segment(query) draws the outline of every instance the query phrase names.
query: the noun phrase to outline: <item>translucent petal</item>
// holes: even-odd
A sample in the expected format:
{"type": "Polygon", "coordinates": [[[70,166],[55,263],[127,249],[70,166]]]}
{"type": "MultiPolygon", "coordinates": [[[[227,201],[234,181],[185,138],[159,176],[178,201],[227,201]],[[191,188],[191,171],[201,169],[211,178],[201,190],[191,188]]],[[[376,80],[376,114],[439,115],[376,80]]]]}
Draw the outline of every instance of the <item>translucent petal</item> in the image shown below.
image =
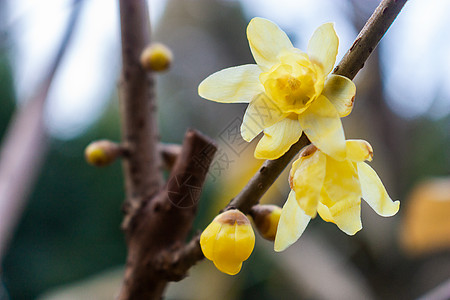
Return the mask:
{"type": "Polygon", "coordinates": [[[286,118],[265,129],[264,130],[264,135],[260,141],[259,141],[255,150],[255,157],[261,159],[269,159],[273,160],[278,158],[288,151],[292,144],[298,141],[302,133],[301,127],[297,119],[286,118]]]}
{"type": "Polygon", "coordinates": [[[371,146],[367,141],[361,140],[347,140],[346,143],[347,155],[347,159],[351,160],[355,162],[362,162],[366,160],[371,161],[373,156],[373,150],[371,146]]]}
{"type": "Polygon", "coordinates": [[[356,91],[356,87],[354,83],[349,79],[343,76],[331,74],[328,78],[323,89],[322,94],[334,105],[340,116],[340,117],[344,117],[350,114],[352,110],[356,91]]]}
{"type": "Polygon", "coordinates": [[[314,101],[306,111],[299,115],[299,121],[303,130],[313,144],[320,150],[336,159],[341,160],[345,159],[346,155],[344,130],[343,132],[342,124],[337,111],[333,104],[325,97],[321,95],[314,101]]]}
{"type": "Polygon", "coordinates": [[[360,230],[361,230],[362,226],[360,213],[361,209],[360,205],[361,201],[361,197],[356,197],[335,203],[331,201],[326,193],[323,192],[321,201],[328,202],[331,208],[319,202],[318,208],[318,212],[322,219],[326,220],[324,221],[335,223],[339,229],[349,235],[353,235],[360,230]]]}
{"type": "Polygon", "coordinates": [[[268,97],[263,93],[255,97],[250,103],[244,115],[243,121],[241,127],[241,134],[244,140],[249,142],[254,138],[263,130],[271,126],[285,117],[277,105],[268,97]]]}
{"type": "Polygon", "coordinates": [[[311,156],[302,157],[299,159],[300,163],[296,164],[297,168],[294,174],[292,182],[293,188],[295,192],[296,198],[299,205],[308,216],[315,217],[317,212],[317,205],[320,198],[320,193],[324,182],[326,167],[326,156],[319,151],[315,151],[311,156]]]}
{"type": "Polygon", "coordinates": [[[291,191],[286,202],[283,207],[278,225],[274,246],[275,251],[279,252],[284,250],[295,242],[302,234],[306,228],[311,218],[307,215],[304,212],[299,206],[296,200],[295,193],[294,191],[291,191]]]}
{"type": "Polygon", "coordinates": [[[339,40],[335,31],[333,23],[325,23],[316,29],[308,43],[307,52],[311,60],[321,65],[324,71],[325,76],[330,73],[334,65],[336,58],[338,52],[339,40]]]}
{"type": "Polygon", "coordinates": [[[259,80],[259,75],[261,74],[261,70],[259,66],[249,64],[225,69],[212,74],[201,82],[198,88],[198,92],[201,97],[214,101],[224,103],[247,103],[251,101],[254,96],[264,91],[264,87],[259,80]]]}
{"type": "Polygon", "coordinates": [[[353,235],[362,229],[361,216],[361,208],[360,206],[361,202],[361,198],[360,197],[356,198],[350,199],[344,202],[340,202],[333,206],[330,211],[333,216],[334,222],[339,228],[342,231],[349,235],[353,235]]]}
{"type": "Polygon", "coordinates": [[[338,161],[328,157],[327,158],[326,176],[324,183],[324,193],[321,194],[321,202],[328,207],[330,215],[332,220],[341,230],[350,235],[354,234],[362,228],[360,213],[361,190],[357,174],[356,164],[348,160],[342,161],[338,161]]]}
{"type": "Polygon", "coordinates": [[[284,32],[275,24],[267,19],[259,18],[253,18],[250,22],[247,28],[247,36],[253,56],[257,64],[267,69],[269,69],[278,62],[277,57],[282,50],[293,48],[292,43],[284,32]]]}
{"type": "Polygon", "coordinates": [[[359,178],[362,191],[362,196],[365,201],[380,215],[385,217],[394,215],[398,212],[400,204],[399,200],[393,202],[389,196],[380,179],[376,173],[368,164],[362,162],[357,164],[359,178]]]}
{"type": "Polygon", "coordinates": [[[328,196],[331,203],[327,203],[327,198],[321,201],[330,208],[335,204],[342,201],[344,202],[350,199],[361,197],[361,189],[358,177],[358,172],[355,163],[348,160],[340,161],[335,160],[330,157],[326,157],[326,174],[323,186],[328,196]]]}
{"type": "Polygon", "coordinates": [[[203,253],[207,259],[212,260],[213,260],[215,242],[216,242],[217,235],[220,231],[222,224],[214,221],[213,220],[201,234],[200,243],[202,250],[203,253]]]}

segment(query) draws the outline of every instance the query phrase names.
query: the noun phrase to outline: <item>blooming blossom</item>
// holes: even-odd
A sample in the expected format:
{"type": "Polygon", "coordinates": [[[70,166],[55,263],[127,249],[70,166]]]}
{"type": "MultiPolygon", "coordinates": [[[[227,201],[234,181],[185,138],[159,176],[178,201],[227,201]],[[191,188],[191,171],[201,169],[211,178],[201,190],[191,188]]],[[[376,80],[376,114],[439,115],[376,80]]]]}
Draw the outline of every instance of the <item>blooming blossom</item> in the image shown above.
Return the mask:
{"type": "Polygon", "coordinates": [[[291,191],[282,211],[275,240],[275,250],[280,251],[284,250],[299,238],[312,218],[318,213],[324,221],[335,223],[341,230],[349,235],[353,235],[362,228],[360,214],[361,197],[380,215],[385,217],[395,215],[399,209],[400,201],[392,201],[375,171],[364,161],[372,159],[373,152],[370,144],[362,140],[346,140],[347,156],[345,160],[339,161],[324,153],[311,144],[300,153],[300,158],[293,163],[290,175],[290,181],[291,191]]]}
{"type": "Polygon", "coordinates": [[[253,18],[247,28],[247,35],[252,53],[256,63],[224,69],[209,76],[198,86],[199,95],[213,101],[225,103],[249,103],[241,127],[241,134],[244,140],[251,141],[260,133],[265,132],[255,150],[255,158],[275,159],[283,155],[300,137],[303,131],[311,142],[327,154],[339,160],[345,159],[345,138],[340,118],[351,113],[356,88],[351,79],[338,75],[329,75],[335,63],[339,42],[332,23],[322,24],[312,35],[305,53],[294,47],[285,33],[275,24],[263,18],[253,18]]]}

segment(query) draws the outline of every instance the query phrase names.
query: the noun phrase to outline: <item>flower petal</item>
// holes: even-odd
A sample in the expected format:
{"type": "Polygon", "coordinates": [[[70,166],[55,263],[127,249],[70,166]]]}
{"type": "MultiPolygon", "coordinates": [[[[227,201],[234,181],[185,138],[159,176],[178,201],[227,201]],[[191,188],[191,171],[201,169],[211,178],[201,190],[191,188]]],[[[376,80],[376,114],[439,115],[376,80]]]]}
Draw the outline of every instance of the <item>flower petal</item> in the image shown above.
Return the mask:
{"type": "Polygon", "coordinates": [[[328,218],[338,226],[341,230],[350,235],[354,234],[362,228],[360,216],[361,189],[359,183],[357,171],[355,163],[348,160],[342,161],[337,161],[331,158],[327,157],[327,162],[326,175],[324,183],[324,192],[321,193],[321,202],[328,207],[330,215],[328,218]]]}
{"type": "Polygon", "coordinates": [[[346,155],[345,140],[344,132],[342,126],[342,124],[337,111],[334,106],[327,98],[321,95],[314,101],[306,111],[299,115],[299,121],[303,130],[313,144],[320,150],[336,159],[341,160],[345,159],[346,155]]]}
{"type": "Polygon", "coordinates": [[[216,238],[221,229],[222,225],[220,223],[212,221],[203,232],[200,239],[200,243],[202,250],[203,253],[207,259],[212,260],[214,259],[214,250],[215,246],[216,238]]]}
{"type": "Polygon", "coordinates": [[[242,260],[235,255],[236,250],[235,235],[235,229],[238,224],[223,224],[220,230],[217,235],[213,251],[213,261],[216,267],[221,271],[230,275],[235,275],[240,271],[242,264],[242,260]]]}
{"type": "Polygon", "coordinates": [[[325,76],[330,73],[334,65],[336,58],[338,52],[339,40],[335,31],[333,23],[325,23],[316,29],[308,43],[307,52],[311,60],[321,65],[324,71],[325,76]]]}
{"type": "Polygon", "coordinates": [[[327,157],[326,160],[326,174],[323,185],[327,195],[328,195],[329,199],[325,199],[321,201],[330,208],[336,203],[342,201],[346,201],[349,199],[361,197],[361,189],[358,177],[358,171],[355,163],[348,160],[340,161],[327,157]]]}
{"type": "Polygon", "coordinates": [[[346,77],[338,75],[331,74],[328,78],[323,89],[322,94],[334,105],[340,116],[340,117],[344,117],[350,114],[352,110],[356,91],[356,86],[351,80],[346,77]]]}
{"type": "Polygon", "coordinates": [[[349,159],[355,162],[362,162],[366,160],[371,161],[373,156],[373,150],[371,146],[367,141],[363,140],[347,140],[346,143],[347,155],[347,159],[349,159]]]}
{"type": "Polygon", "coordinates": [[[315,151],[312,155],[299,158],[300,163],[296,164],[297,169],[294,174],[292,181],[293,188],[295,192],[297,201],[299,205],[308,216],[315,217],[317,212],[317,205],[320,198],[320,193],[324,182],[326,167],[326,156],[319,151],[315,151]]]}
{"type": "Polygon", "coordinates": [[[335,223],[339,229],[349,235],[353,235],[362,229],[361,216],[361,200],[360,196],[351,199],[350,198],[345,201],[340,201],[336,203],[330,208],[324,205],[319,204],[318,209],[319,214],[325,221],[335,223]]]}
{"type": "Polygon", "coordinates": [[[252,227],[250,223],[247,225],[243,225],[235,224],[235,247],[234,256],[241,261],[247,260],[251,254],[254,248],[255,242],[255,235],[252,227]]]}
{"type": "Polygon", "coordinates": [[[265,129],[264,130],[264,135],[258,143],[255,152],[255,157],[259,159],[269,159],[273,160],[278,158],[288,151],[292,144],[298,141],[302,133],[302,130],[300,124],[297,119],[286,118],[265,129]]]}
{"type": "Polygon", "coordinates": [[[394,215],[398,212],[400,204],[398,200],[393,203],[380,179],[376,173],[368,164],[362,162],[357,164],[359,178],[362,191],[362,196],[365,201],[380,215],[385,217],[394,215]]]}
{"type": "Polygon", "coordinates": [[[293,48],[292,44],[285,32],[280,29],[275,23],[263,18],[253,18],[250,22],[247,28],[247,36],[253,56],[257,64],[267,69],[269,69],[278,62],[277,57],[281,50],[293,48]]]}
{"type": "Polygon", "coordinates": [[[249,105],[244,115],[243,121],[241,127],[241,134],[244,140],[249,142],[259,134],[263,130],[273,125],[285,117],[277,105],[268,97],[263,93],[261,93],[252,100],[249,105]]]}
{"type": "Polygon", "coordinates": [[[296,201],[295,192],[291,191],[286,202],[283,207],[278,225],[274,246],[274,250],[278,252],[283,251],[295,242],[302,234],[306,228],[311,218],[311,217],[305,214],[296,201]]]}
{"type": "Polygon", "coordinates": [[[261,74],[261,70],[259,66],[252,64],[251,64],[228,68],[217,72],[209,76],[201,82],[198,88],[198,92],[201,97],[214,101],[224,103],[247,103],[251,101],[254,96],[264,91],[264,87],[259,80],[259,75],[261,74]]]}
{"type": "MultiPolygon", "coordinates": [[[[335,223],[330,211],[328,207],[320,202],[319,202],[317,207],[317,211],[319,215],[324,221],[329,222],[335,223]]],[[[327,195],[326,197],[328,197],[327,195]]]]}

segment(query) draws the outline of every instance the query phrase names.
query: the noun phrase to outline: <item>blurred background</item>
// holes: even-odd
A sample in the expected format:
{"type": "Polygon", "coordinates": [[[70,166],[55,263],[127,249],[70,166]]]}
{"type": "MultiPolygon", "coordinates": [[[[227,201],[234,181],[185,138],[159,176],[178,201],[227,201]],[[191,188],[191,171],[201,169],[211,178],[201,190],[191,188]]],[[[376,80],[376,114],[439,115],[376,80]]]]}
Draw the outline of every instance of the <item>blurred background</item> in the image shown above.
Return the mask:
{"type": "MultiPolygon", "coordinates": [[[[0,134],[3,150],[10,140],[31,140],[14,151],[11,159],[3,151],[0,160],[0,236],[0,299],[111,299],[119,289],[126,253],[124,239],[120,227],[124,194],[120,161],[101,169],[88,166],[84,161],[83,150],[90,141],[103,138],[120,141],[120,127],[117,90],[121,62],[118,1],[96,0],[0,0],[0,134]],[[7,166],[14,156],[31,156],[25,179],[13,177],[14,171],[7,166]],[[8,203],[7,181],[20,202],[8,203]],[[37,126],[30,125],[35,118],[37,126]]],[[[364,203],[362,207],[363,230],[352,237],[346,235],[333,224],[317,219],[313,220],[300,240],[285,252],[273,253],[273,244],[258,237],[254,252],[238,275],[233,277],[220,273],[208,260],[198,263],[183,282],[170,284],[166,299],[414,299],[447,299],[450,295],[450,68],[450,41],[448,37],[450,2],[437,0],[409,2],[356,78],[357,92],[354,112],[343,120],[347,138],[362,138],[368,140],[375,150],[372,165],[383,181],[391,197],[401,201],[400,213],[390,218],[381,218],[364,203]]],[[[226,105],[206,101],[197,95],[197,85],[208,75],[223,68],[253,62],[245,35],[246,26],[252,17],[261,16],[276,22],[291,38],[295,47],[305,50],[314,29],[325,22],[333,21],[340,40],[338,62],[345,53],[379,1],[333,0],[241,0],[149,0],[153,39],[166,44],[174,51],[174,63],[171,69],[157,78],[157,92],[162,142],[181,143],[187,128],[195,128],[217,140],[220,149],[212,165],[202,197],[194,229],[203,229],[224,205],[241,189],[262,163],[252,157],[254,144],[242,144],[238,130],[246,105],[226,105]]],[[[284,173],[261,201],[282,205],[290,190],[284,173]]]]}

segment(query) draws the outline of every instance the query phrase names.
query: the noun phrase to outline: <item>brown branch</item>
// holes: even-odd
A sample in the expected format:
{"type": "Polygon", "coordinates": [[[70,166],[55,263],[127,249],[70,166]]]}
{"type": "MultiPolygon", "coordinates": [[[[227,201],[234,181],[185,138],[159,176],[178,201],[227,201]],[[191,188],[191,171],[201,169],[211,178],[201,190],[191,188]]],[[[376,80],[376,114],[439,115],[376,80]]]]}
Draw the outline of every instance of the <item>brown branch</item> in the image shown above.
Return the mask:
{"type": "Polygon", "coordinates": [[[188,269],[185,262],[180,262],[180,258],[188,258],[189,268],[198,258],[200,249],[195,251],[185,250],[194,248],[191,243],[184,249],[184,242],[192,226],[196,213],[200,193],[210,164],[217,149],[213,141],[197,132],[190,129],[186,134],[181,153],[174,167],[166,185],[152,200],[147,202],[130,221],[126,231],[127,237],[128,255],[124,280],[119,299],[160,299],[168,280],[178,280],[184,277],[188,269]]]}
{"type": "Polygon", "coordinates": [[[352,80],[363,66],[365,62],[368,58],[379,42],[391,25],[407,1],[408,0],[383,0],[366,23],[358,35],[353,44],[342,59],[338,66],[334,69],[334,74],[345,76],[352,80]]]}
{"type": "Polygon", "coordinates": [[[140,57],[142,50],[150,43],[150,25],[146,0],[120,0],[120,9],[122,41],[122,57],[123,65],[120,89],[120,101],[121,107],[123,143],[128,150],[128,155],[123,163],[125,181],[127,197],[125,201],[127,207],[137,208],[141,206],[145,199],[149,199],[157,194],[163,185],[163,180],[161,171],[162,163],[157,147],[159,136],[156,115],[156,102],[154,92],[154,73],[144,71],[140,65],[140,57]]]}
{"type": "Polygon", "coordinates": [[[181,145],[175,144],[170,144],[160,143],[159,146],[159,152],[161,156],[164,163],[164,167],[169,170],[172,170],[173,166],[174,166],[177,159],[181,153],[182,148],[181,145]]]}
{"type": "Polygon", "coordinates": [[[4,139],[0,155],[0,259],[3,255],[14,228],[23,210],[27,196],[38,175],[38,171],[47,151],[47,133],[44,124],[43,112],[48,93],[57,70],[68,47],[81,11],[82,1],[75,0],[66,31],[61,42],[58,52],[47,74],[27,103],[15,112],[4,139]]]}

